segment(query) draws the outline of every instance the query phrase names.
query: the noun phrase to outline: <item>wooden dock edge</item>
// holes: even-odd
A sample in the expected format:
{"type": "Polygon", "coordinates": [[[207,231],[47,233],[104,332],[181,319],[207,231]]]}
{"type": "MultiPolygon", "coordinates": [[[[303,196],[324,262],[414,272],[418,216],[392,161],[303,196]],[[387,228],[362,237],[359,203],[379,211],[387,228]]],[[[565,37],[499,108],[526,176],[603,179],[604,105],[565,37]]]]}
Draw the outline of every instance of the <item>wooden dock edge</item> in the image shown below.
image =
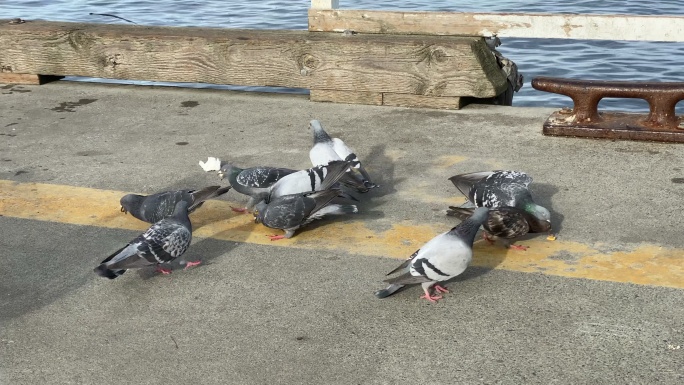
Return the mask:
{"type": "Polygon", "coordinates": [[[311,89],[312,100],[383,105],[402,105],[414,107],[457,108],[461,106],[460,98],[494,98],[507,90],[507,80],[482,37],[421,36],[382,34],[346,34],[287,30],[250,30],[207,28],[163,27],[36,21],[13,24],[0,20],[0,80],[8,83],[25,82],[40,83],[52,76],[78,76],[114,79],[300,88],[311,89]]]}

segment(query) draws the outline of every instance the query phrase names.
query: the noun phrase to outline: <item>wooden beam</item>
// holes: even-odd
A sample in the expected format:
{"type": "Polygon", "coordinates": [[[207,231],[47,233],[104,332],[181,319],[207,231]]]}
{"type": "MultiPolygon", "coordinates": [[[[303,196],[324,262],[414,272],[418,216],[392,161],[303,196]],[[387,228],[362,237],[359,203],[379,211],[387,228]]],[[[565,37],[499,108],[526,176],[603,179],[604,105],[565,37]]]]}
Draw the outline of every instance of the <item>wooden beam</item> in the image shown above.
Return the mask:
{"type": "Polygon", "coordinates": [[[424,108],[443,109],[460,109],[463,105],[463,98],[459,97],[435,97],[419,95],[400,94],[388,93],[383,93],[383,105],[391,106],[410,107],[424,108]]]}
{"type": "Polygon", "coordinates": [[[311,9],[335,9],[339,8],[339,0],[311,0],[311,9]]]}
{"type": "Polygon", "coordinates": [[[0,22],[0,67],[3,72],[82,76],[119,79],[285,87],[364,92],[385,92],[440,96],[492,97],[506,90],[506,80],[482,38],[468,37],[359,35],[347,36],[335,33],[310,33],[306,31],[219,29],[31,21],[21,24],[11,24],[0,22]]]}
{"type": "Polygon", "coordinates": [[[339,32],[350,30],[359,33],[476,36],[489,37],[495,35],[499,37],[593,39],[684,42],[684,16],[588,15],[554,14],[540,14],[432,12],[377,11],[361,10],[321,10],[309,9],[309,32],[339,32]]]}
{"type": "Polygon", "coordinates": [[[339,103],[356,104],[379,105],[383,105],[383,94],[378,92],[360,92],[350,91],[328,90],[310,89],[310,100],[318,102],[330,102],[339,103]]]}
{"type": "Polygon", "coordinates": [[[49,82],[58,80],[62,78],[61,76],[38,75],[34,74],[16,73],[10,73],[0,72],[0,84],[12,84],[35,85],[41,85],[49,82]]]}

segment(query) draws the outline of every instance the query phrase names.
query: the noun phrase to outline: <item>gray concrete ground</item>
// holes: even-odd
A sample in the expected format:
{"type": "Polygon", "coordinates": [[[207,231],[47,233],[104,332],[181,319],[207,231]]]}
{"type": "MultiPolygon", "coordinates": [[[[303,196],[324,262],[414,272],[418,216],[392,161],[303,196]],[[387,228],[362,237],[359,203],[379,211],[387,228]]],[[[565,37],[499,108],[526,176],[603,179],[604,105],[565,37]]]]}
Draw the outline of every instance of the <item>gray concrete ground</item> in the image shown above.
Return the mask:
{"type": "MultiPolygon", "coordinates": [[[[495,383],[510,384],[681,383],[684,378],[684,287],[670,288],[472,267],[448,286],[453,291],[435,305],[419,299],[419,288],[410,288],[382,301],[371,295],[398,261],[346,251],[329,252],[210,239],[197,240],[188,253],[203,258],[202,266],[163,277],[146,271],[128,273],[114,281],[99,279],[91,270],[101,259],[137,234],[133,231],[0,216],[0,323],[0,382],[8,384],[107,384],[111,383],[294,384],[495,383]]],[[[309,119],[320,119],[329,132],[344,138],[359,154],[382,187],[362,198],[360,218],[379,231],[399,221],[453,225],[443,212],[456,190],[446,179],[456,173],[505,168],[525,170],[536,178],[533,189],[538,201],[552,209],[554,225],[562,239],[608,250],[632,250],[644,243],[670,248],[676,256],[684,246],[680,203],[684,190],[683,145],[541,137],[541,125],[552,109],[470,106],[460,112],[312,103],[302,96],[249,94],[220,91],[61,83],[43,86],[0,86],[0,179],[149,193],[175,187],[215,185],[216,175],[202,172],[196,162],[212,155],[247,166],[259,164],[309,168],[309,119]]],[[[673,258],[672,269],[682,269],[682,258],[673,258]]],[[[246,200],[231,191],[227,200],[246,200]]]]}

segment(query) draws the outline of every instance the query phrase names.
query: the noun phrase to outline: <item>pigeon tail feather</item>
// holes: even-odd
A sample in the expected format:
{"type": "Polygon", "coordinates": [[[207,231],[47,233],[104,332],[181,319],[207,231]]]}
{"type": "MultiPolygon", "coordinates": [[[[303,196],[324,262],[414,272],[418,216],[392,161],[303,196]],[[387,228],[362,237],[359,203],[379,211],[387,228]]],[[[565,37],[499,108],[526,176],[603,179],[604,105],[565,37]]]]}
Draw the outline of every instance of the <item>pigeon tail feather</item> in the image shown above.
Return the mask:
{"type": "Polygon", "coordinates": [[[217,197],[226,193],[231,189],[231,186],[224,187],[216,186],[210,186],[202,189],[198,190],[192,192],[193,199],[193,203],[188,209],[188,213],[190,213],[201,206],[205,201],[212,198],[217,197]]]}
{"type": "Polygon", "coordinates": [[[327,172],[325,178],[321,182],[320,190],[325,190],[329,189],[336,183],[344,176],[351,166],[351,162],[347,161],[331,161],[327,166],[327,172]]]}
{"type": "Polygon", "coordinates": [[[387,288],[379,290],[374,293],[375,296],[380,299],[388,297],[394,294],[398,291],[404,287],[404,285],[394,284],[390,284],[387,288]]]}
{"type": "Polygon", "coordinates": [[[108,268],[107,267],[105,263],[103,263],[99,265],[94,269],[94,272],[98,274],[99,276],[110,279],[114,279],[124,274],[126,270],[112,270],[108,268]]]}

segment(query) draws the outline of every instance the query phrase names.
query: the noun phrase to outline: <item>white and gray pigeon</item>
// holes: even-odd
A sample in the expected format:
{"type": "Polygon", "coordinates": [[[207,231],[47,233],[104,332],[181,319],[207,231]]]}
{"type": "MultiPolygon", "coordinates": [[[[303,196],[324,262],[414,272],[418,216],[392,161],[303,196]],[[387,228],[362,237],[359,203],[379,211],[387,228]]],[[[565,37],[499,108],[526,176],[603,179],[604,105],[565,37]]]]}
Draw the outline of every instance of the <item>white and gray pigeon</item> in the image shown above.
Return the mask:
{"type": "Polygon", "coordinates": [[[183,190],[166,191],[147,196],[135,194],[128,194],[121,198],[120,203],[122,212],[127,213],[140,220],[150,223],[155,223],[166,217],[170,216],[173,212],[177,203],[181,201],[188,203],[188,213],[191,213],[202,205],[207,200],[227,193],[231,187],[210,186],[197,190],[191,190],[187,189],[183,190]]]}
{"type": "MultiPolygon", "coordinates": [[[[164,274],[170,274],[171,270],[163,268],[159,265],[170,262],[184,254],[191,242],[192,236],[192,226],[188,216],[188,202],[181,200],[176,205],[172,215],[155,223],[142,234],[104,260],[94,270],[98,275],[110,279],[114,279],[123,274],[127,269],[148,267],[156,265],[158,271],[164,274]]],[[[201,261],[188,261],[186,268],[198,265],[201,261]]]]}
{"type": "MultiPolygon", "coordinates": [[[[551,231],[551,220],[549,210],[535,203],[528,188],[533,179],[524,172],[516,171],[507,171],[497,170],[456,175],[449,179],[474,207],[489,207],[493,208],[509,206],[523,211],[529,226],[529,232],[539,233],[551,231]]],[[[525,250],[526,246],[514,245],[509,247],[525,250]]],[[[517,222],[512,219],[508,223],[513,225],[517,222]]],[[[455,214],[455,207],[450,207],[451,211],[455,214]]],[[[510,215],[519,215],[511,212],[510,215]]]]}
{"type": "Polygon", "coordinates": [[[321,124],[318,120],[311,120],[309,126],[313,132],[313,146],[309,153],[311,162],[315,166],[327,165],[330,161],[341,160],[351,161],[353,169],[350,171],[349,175],[340,182],[361,192],[367,192],[369,189],[379,187],[371,181],[370,177],[355,153],[339,138],[332,138],[323,128],[321,124]]]}
{"type": "Polygon", "coordinates": [[[431,287],[441,294],[449,291],[438,283],[446,281],[463,273],[471,262],[473,254],[472,246],[476,233],[487,217],[488,208],[477,208],[473,215],[449,231],[439,235],[429,241],[397,268],[387,274],[390,275],[399,272],[403,272],[399,276],[386,280],[390,285],[385,289],[379,290],[374,294],[379,298],[384,298],[393,294],[404,286],[410,284],[421,284],[425,295],[420,297],[435,302],[443,297],[429,293],[431,287]]]}
{"type": "MultiPolygon", "coordinates": [[[[286,195],[325,190],[334,187],[338,181],[345,176],[352,165],[352,161],[341,161],[333,161],[323,166],[317,166],[309,169],[298,171],[284,177],[271,186],[267,195],[264,200],[268,203],[275,198],[286,195]]],[[[343,192],[338,190],[338,195],[345,198],[353,200],[357,199],[343,192]]]]}
{"type": "Polygon", "coordinates": [[[332,200],[340,195],[340,191],[334,188],[325,190],[279,196],[267,203],[263,201],[257,204],[255,214],[255,223],[261,223],[270,228],[285,230],[285,235],[270,235],[269,237],[272,241],[285,238],[291,238],[297,229],[315,220],[320,219],[326,215],[337,215],[357,213],[358,209],[356,205],[352,205],[332,203],[332,200]]]}
{"type": "Polygon", "coordinates": [[[233,208],[233,211],[240,212],[247,212],[252,210],[256,204],[269,194],[272,186],[281,179],[286,176],[296,172],[296,170],[281,168],[262,166],[243,169],[228,163],[222,165],[218,173],[219,177],[223,179],[227,177],[230,184],[235,191],[250,197],[249,201],[244,208],[233,208]]]}

